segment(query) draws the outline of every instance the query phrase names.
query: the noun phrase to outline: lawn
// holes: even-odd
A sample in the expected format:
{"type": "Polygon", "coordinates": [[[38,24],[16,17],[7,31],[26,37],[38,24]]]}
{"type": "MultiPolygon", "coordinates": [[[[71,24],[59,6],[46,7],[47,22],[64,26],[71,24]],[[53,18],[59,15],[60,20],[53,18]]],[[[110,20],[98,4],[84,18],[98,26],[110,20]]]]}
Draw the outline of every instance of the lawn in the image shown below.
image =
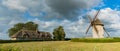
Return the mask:
{"type": "Polygon", "coordinates": [[[0,44],[0,46],[5,48],[9,46],[14,48],[18,48],[18,50],[23,51],[120,51],[120,42],[108,43],[92,43],[78,42],[63,41],[46,41],[42,42],[28,42],[14,43],[10,43],[0,44]]]}

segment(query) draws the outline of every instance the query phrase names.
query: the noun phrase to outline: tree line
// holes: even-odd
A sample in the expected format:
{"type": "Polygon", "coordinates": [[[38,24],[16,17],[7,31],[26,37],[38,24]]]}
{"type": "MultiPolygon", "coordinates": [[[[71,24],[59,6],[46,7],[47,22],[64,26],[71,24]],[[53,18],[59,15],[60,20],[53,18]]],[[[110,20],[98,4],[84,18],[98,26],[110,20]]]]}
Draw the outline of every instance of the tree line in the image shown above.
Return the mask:
{"type": "MultiPolygon", "coordinates": [[[[13,26],[13,27],[8,30],[9,36],[10,37],[22,29],[29,30],[33,30],[34,31],[38,30],[38,27],[39,25],[33,22],[28,22],[26,23],[18,23],[13,26]]],[[[58,26],[58,27],[54,29],[52,35],[53,33],[53,39],[56,40],[64,40],[65,38],[65,32],[63,26],[58,26]]]]}

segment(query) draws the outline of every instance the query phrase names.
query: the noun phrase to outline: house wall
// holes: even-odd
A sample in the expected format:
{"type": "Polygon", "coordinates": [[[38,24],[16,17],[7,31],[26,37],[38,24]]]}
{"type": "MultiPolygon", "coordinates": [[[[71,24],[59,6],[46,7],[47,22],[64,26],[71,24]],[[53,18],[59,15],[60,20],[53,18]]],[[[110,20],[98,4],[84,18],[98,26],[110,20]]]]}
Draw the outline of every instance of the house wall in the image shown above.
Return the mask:
{"type": "Polygon", "coordinates": [[[93,38],[104,38],[104,31],[103,26],[99,25],[96,25],[97,31],[98,29],[98,35],[97,33],[94,27],[93,26],[92,32],[93,30],[93,38]]]}
{"type": "Polygon", "coordinates": [[[11,40],[17,40],[17,38],[11,38],[11,40]]]}

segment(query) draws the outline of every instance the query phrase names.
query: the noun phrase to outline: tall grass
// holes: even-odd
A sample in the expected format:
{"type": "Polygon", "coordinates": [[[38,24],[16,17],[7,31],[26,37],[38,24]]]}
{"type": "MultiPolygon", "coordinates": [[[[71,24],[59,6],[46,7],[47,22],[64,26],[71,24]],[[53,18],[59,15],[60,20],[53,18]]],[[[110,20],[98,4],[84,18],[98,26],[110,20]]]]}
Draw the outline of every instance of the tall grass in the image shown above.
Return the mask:
{"type": "Polygon", "coordinates": [[[17,48],[13,46],[4,46],[0,45],[0,51],[20,51],[20,48],[17,48]]]}
{"type": "Polygon", "coordinates": [[[114,43],[91,43],[77,42],[63,41],[45,41],[43,42],[24,42],[20,43],[22,42],[18,43],[8,43],[0,44],[1,45],[2,45],[1,47],[0,45],[0,50],[1,48],[2,47],[3,50],[1,50],[0,51],[120,51],[120,47],[119,49],[120,45],[119,46],[120,42],[114,43]],[[13,50],[11,50],[5,50],[6,48],[11,49],[13,50]],[[8,47],[11,46],[10,48],[8,47]],[[16,50],[13,49],[18,49],[16,50]]]}

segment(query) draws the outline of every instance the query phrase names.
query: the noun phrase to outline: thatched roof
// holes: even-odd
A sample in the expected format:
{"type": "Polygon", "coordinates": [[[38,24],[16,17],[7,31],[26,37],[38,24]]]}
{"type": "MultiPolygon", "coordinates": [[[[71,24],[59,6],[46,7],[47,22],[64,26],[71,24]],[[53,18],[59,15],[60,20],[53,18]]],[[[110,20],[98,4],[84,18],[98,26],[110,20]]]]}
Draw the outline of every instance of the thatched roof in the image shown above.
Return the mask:
{"type": "Polygon", "coordinates": [[[30,38],[41,38],[42,36],[46,37],[50,37],[52,35],[48,32],[43,32],[37,31],[25,30],[21,30],[19,31],[12,36],[10,37],[13,38],[22,38],[24,36],[28,36],[30,38]]]}
{"type": "Polygon", "coordinates": [[[94,21],[95,25],[100,25],[104,26],[104,25],[98,18],[94,21]]]}

